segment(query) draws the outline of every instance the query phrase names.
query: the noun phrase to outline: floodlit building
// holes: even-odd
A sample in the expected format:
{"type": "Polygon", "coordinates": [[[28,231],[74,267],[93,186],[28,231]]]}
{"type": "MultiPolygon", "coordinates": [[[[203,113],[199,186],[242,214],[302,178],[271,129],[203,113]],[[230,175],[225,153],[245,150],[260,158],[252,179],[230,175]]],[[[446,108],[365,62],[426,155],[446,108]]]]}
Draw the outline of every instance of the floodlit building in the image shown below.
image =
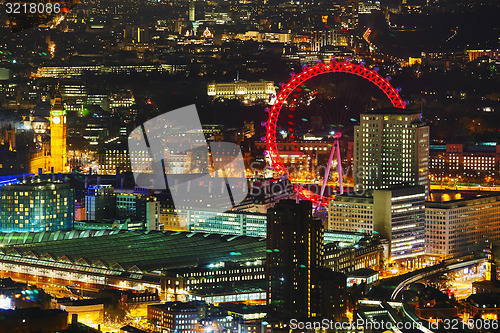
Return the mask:
{"type": "Polygon", "coordinates": [[[0,190],[0,231],[6,232],[19,231],[30,231],[34,232],[43,231],[69,230],[73,228],[74,216],[74,191],[69,184],[58,181],[42,181],[38,179],[17,184],[2,186],[0,190]]]}
{"type": "Polygon", "coordinates": [[[61,173],[69,171],[67,160],[67,144],[66,140],[67,132],[67,113],[63,106],[61,94],[58,91],[54,96],[54,101],[50,111],[49,122],[50,120],[50,151],[48,152],[44,149],[38,151],[33,154],[30,163],[30,169],[32,173],[38,173],[40,169],[44,173],[48,172],[61,173]]]}
{"type": "Polygon", "coordinates": [[[277,94],[274,86],[274,82],[268,81],[249,82],[241,80],[238,80],[231,83],[209,83],[207,89],[208,96],[213,99],[238,99],[245,103],[263,102],[267,103],[271,100],[271,96],[277,94]]]}

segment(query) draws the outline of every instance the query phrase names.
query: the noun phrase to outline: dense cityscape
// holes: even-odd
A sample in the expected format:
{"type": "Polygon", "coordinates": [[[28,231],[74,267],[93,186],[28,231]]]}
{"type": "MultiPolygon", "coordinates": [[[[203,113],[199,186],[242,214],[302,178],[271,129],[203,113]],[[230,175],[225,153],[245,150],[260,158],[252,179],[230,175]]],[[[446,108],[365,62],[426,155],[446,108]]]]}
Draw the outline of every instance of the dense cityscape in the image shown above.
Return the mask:
{"type": "Polygon", "coordinates": [[[497,272],[500,238],[500,3],[495,0],[205,0],[69,0],[3,1],[0,8],[0,332],[256,333],[293,332],[499,332],[500,284],[497,272]]]}

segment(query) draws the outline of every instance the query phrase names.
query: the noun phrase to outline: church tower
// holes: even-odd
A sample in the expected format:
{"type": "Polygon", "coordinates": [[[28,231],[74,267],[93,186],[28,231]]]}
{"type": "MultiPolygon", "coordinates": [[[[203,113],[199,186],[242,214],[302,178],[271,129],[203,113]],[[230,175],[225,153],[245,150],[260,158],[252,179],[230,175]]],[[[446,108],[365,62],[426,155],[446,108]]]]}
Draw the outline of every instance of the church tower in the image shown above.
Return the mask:
{"type": "Polygon", "coordinates": [[[50,165],[53,169],[55,173],[62,173],[67,172],[67,148],[66,144],[67,126],[67,113],[63,106],[61,94],[57,91],[54,96],[54,103],[50,112],[50,148],[51,154],[50,161],[50,165]]]}

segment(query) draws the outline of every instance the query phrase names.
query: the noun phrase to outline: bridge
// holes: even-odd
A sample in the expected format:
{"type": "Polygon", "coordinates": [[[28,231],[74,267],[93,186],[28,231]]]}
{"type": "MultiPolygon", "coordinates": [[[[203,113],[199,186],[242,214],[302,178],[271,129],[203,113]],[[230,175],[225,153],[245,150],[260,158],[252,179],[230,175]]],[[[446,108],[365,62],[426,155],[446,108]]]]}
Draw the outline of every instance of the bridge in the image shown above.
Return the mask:
{"type": "MultiPolygon", "coordinates": [[[[418,331],[426,333],[434,333],[433,326],[430,322],[425,321],[418,318],[407,303],[399,301],[401,292],[411,284],[436,274],[441,274],[446,272],[464,268],[478,264],[486,260],[486,258],[474,258],[470,259],[452,259],[433,266],[424,268],[404,275],[404,279],[398,283],[387,300],[377,300],[367,299],[358,301],[360,305],[368,305],[381,307],[373,311],[360,311],[357,317],[367,323],[374,321],[374,317],[383,315],[389,317],[393,325],[392,330],[397,333],[406,333],[418,331]],[[396,310],[401,309],[402,315],[396,310]]],[[[465,332],[475,332],[469,329],[465,329],[465,332]]]]}

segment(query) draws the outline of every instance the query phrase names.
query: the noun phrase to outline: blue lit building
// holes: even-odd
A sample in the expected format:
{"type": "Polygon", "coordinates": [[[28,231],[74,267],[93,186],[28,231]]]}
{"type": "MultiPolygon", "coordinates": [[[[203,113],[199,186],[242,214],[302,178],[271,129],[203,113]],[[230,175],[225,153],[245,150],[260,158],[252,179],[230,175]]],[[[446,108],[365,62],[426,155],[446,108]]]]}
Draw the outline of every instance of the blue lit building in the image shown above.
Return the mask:
{"type": "Polygon", "coordinates": [[[75,206],[74,196],[74,192],[69,184],[58,181],[43,181],[38,179],[15,184],[2,186],[0,190],[0,231],[4,232],[21,231],[30,231],[34,232],[43,231],[69,230],[73,228],[75,206]]]}

